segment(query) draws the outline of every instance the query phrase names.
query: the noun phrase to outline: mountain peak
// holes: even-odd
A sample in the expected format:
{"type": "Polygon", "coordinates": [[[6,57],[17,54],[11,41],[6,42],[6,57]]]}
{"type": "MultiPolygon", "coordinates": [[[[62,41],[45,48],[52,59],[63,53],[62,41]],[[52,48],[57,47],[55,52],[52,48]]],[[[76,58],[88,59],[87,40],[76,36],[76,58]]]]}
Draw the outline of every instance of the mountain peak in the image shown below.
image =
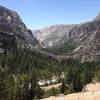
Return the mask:
{"type": "Polygon", "coordinates": [[[27,29],[26,25],[24,23],[18,14],[18,13],[5,7],[0,5],[0,32],[6,33],[10,33],[8,34],[12,33],[15,37],[17,37],[18,40],[23,40],[23,43],[32,44],[32,45],[36,43],[37,43],[37,41],[34,37],[31,31],[27,29]]]}
{"type": "Polygon", "coordinates": [[[94,20],[100,20],[100,13],[99,13],[94,20]]]}

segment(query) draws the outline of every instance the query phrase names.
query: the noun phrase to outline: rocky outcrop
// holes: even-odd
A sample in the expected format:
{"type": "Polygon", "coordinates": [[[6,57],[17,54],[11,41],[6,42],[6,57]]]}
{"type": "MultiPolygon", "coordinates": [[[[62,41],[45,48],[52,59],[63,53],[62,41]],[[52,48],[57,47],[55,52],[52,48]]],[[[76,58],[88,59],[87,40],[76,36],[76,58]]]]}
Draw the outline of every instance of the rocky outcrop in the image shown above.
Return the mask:
{"type": "MultiPolygon", "coordinates": [[[[7,35],[7,33],[10,37],[11,35],[11,34],[15,37],[16,41],[19,41],[17,43],[23,42],[21,43],[26,44],[27,44],[27,47],[29,45],[34,46],[38,44],[38,41],[37,40],[33,35],[31,31],[27,29],[27,28],[23,22],[18,14],[14,11],[8,9],[2,6],[0,6],[0,32],[3,34],[7,35]]],[[[1,35],[0,39],[3,38],[1,35]]],[[[20,44],[16,44],[18,45],[20,44]]],[[[5,37],[6,39],[6,36],[5,37]]]]}

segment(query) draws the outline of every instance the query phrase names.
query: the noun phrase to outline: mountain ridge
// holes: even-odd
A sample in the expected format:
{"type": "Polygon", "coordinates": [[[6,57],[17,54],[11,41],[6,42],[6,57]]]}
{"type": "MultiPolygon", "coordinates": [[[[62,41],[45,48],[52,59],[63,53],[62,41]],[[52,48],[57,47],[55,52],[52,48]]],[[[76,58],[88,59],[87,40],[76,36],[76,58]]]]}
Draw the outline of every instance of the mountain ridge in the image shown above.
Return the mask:
{"type": "Polygon", "coordinates": [[[66,56],[70,54],[72,55],[69,57],[75,58],[82,59],[82,61],[88,61],[97,60],[100,55],[99,50],[100,46],[99,45],[100,38],[99,40],[100,35],[99,37],[100,31],[99,33],[100,29],[99,30],[100,26],[100,18],[99,20],[100,15],[100,13],[94,20],[84,23],[80,24],[72,25],[74,24],[70,25],[60,25],[52,26],[48,28],[41,30],[40,30],[37,32],[33,34],[38,34],[36,35],[35,36],[42,46],[43,46],[44,50],[49,52],[52,53],[62,56],[66,56]]]}
{"type": "MultiPolygon", "coordinates": [[[[31,48],[37,45],[38,45],[38,41],[33,35],[31,30],[27,29],[26,25],[24,23],[20,17],[17,13],[17,12],[14,11],[7,8],[3,6],[0,6],[0,30],[1,36],[0,41],[1,45],[3,43],[3,45],[5,40],[6,40],[6,44],[5,42],[6,45],[8,41],[9,43],[10,37],[12,34],[15,39],[17,47],[25,48],[23,47],[31,48]],[[6,34],[9,35],[9,40],[6,36],[6,34]],[[4,35],[2,34],[5,34],[5,38],[3,38],[4,35]]],[[[1,47],[3,46],[0,46],[0,48],[1,47]]],[[[12,42],[14,42],[13,40],[12,42]]]]}

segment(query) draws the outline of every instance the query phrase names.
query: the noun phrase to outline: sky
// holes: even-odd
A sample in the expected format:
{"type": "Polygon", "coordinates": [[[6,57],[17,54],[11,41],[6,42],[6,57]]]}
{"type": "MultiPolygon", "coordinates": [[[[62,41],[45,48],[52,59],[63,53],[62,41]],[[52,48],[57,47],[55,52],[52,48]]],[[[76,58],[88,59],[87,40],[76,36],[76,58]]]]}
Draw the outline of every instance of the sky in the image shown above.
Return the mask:
{"type": "Polygon", "coordinates": [[[0,5],[4,6],[15,11],[19,14],[21,18],[28,28],[35,30],[35,29],[39,29],[53,25],[60,24],[77,24],[92,20],[93,19],[94,19],[96,15],[100,12],[100,0],[0,0],[0,5]]]}

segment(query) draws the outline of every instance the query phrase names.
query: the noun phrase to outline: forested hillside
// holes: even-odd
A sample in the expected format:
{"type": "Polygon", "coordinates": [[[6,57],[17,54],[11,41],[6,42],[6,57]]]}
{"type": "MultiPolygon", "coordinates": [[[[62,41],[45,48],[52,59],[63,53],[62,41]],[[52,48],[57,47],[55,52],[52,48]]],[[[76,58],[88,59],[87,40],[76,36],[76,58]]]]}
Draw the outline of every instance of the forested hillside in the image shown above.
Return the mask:
{"type": "Polygon", "coordinates": [[[41,54],[37,54],[34,52],[30,50],[25,49],[23,50],[16,49],[13,53],[9,52],[7,55],[3,54],[0,54],[0,96],[1,100],[33,100],[33,98],[40,98],[47,97],[51,95],[56,95],[60,93],[68,94],[69,93],[81,91],[84,86],[88,83],[94,81],[92,80],[100,81],[100,63],[95,62],[91,63],[87,62],[85,63],[81,63],[78,61],[71,59],[64,60],[58,61],[55,59],[50,58],[52,57],[47,57],[41,54]],[[37,83],[39,80],[43,79],[45,80],[50,79],[54,76],[58,76],[59,77],[59,81],[58,82],[62,83],[62,86],[58,88],[60,88],[60,90],[51,90],[51,92],[49,90],[49,94],[45,94],[45,92],[41,89],[37,83]],[[65,74],[65,76],[63,80],[60,76],[63,71],[65,74]],[[66,83],[69,86],[67,87],[66,88],[66,83]],[[57,92],[53,92],[52,94],[52,91],[56,91],[57,92]]]}

